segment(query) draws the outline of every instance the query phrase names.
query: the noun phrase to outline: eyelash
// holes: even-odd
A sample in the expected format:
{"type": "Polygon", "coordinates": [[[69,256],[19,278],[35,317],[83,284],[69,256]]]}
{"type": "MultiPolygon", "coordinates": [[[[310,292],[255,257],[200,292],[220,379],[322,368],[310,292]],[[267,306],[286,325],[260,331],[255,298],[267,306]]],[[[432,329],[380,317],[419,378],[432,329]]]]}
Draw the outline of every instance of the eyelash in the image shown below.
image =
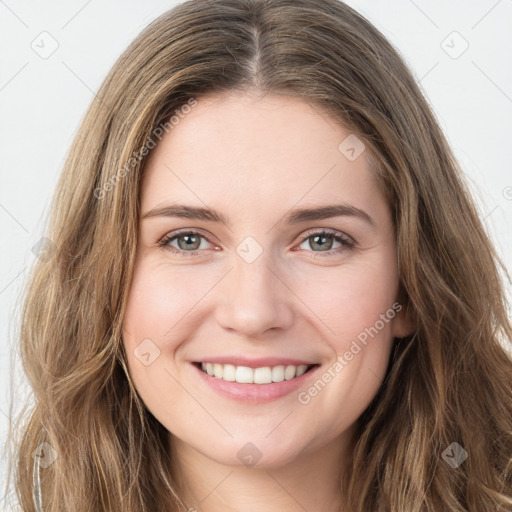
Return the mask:
{"type": "MultiPolygon", "coordinates": [[[[299,244],[300,245],[309,239],[315,236],[327,237],[341,243],[343,246],[336,249],[332,249],[328,251],[307,251],[315,254],[311,257],[316,257],[316,255],[329,257],[354,248],[356,244],[352,239],[345,235],[333,230],[326,229],[316,232],[311,232],[302,238],[299,244]]],[[[164,250],[168,250],[175,254],[187,256],[194,256],[201,252],[197,250],[193,251],[186,251],[167,245],[172,241],[182,235],[191,235],[203,238],[211,243],[206,236],[195,230],[183,230],[166,235],[160,240],[157,242],[157,246],[164,250]]]]}

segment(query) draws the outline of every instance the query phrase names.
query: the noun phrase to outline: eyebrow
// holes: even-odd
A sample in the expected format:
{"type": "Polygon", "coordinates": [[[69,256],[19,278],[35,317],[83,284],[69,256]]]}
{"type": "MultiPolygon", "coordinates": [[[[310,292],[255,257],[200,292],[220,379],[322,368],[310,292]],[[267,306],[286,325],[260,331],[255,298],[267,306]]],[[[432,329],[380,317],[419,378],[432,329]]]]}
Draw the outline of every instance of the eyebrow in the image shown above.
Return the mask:
{"type": "MultiPolygon", "coordinates": [[[[352,205],[346,204],[334,204],[313,208],[306,208],[291,210],[284,218],[284,224],[298,224],[303,222],[321,220],[341,216],[346,216],[358,218],[364,221],[375,228],[376,224],[368,213],[352,205]]],[[[172,217],[185,218],[193,220],[200,220],[221,223],[228,227],[232,227],[228,218],[213,209],[206,207],[194,207],[185,205],[173,204],[169,204],[151,209],[142,215],[142,219],[157,217],[172,217]]]]}

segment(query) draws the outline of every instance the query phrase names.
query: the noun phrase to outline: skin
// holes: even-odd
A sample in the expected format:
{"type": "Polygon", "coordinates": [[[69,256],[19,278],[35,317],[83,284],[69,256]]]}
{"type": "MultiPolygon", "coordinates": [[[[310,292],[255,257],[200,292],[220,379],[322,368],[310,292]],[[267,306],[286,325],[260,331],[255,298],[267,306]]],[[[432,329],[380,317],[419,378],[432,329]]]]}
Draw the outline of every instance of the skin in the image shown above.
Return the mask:
{"type": "MultiPolygon", "coordinates": [[[[341,499],[338,488],[341,469],[348,463],[354,441],[355,422],[374,397],[382,383],[394,337],[406,336],[411,329],[400,311],[338,372],[332,370],[338,356],[343,356],[360,333],[375,324],[397,300],[398,286],[397,251],[390,209],[369,168],[366,151],[352,162],[337,147],[351,132],[300,98],[272,95],[261,96],[252,91],[202,97],[150,154],[141,186],[141,214],[170,202],[215,209],[229,219],[231,227],[213,221],[160,216],[141,219],[137,257],[123,325],[123,337],[130,374],[137,390],[149,410],[170,432],[174,472],[180,476],[185,504],[202,512],[233,511],[335,511],[341,499]],[[308,404],[299,403],[297,391],[268,403],[243,403],[220,395],[201,382],[190,362],[225,354],[255,357],[294,357],[320,363],[317,379],[330,369],[335,376],[308,404]],[[367,212],[376,226],[352,215],[287,225],[281,220],[291,209],[321,206],[334,203],[347,203],[367,212]],[[165,236],[183,228],[198,230],[203,235],[188,254],[173,254],[168,248],[188,250],[183,234],[163,248],[157,242],[165,236]],[[253,237],[264,252],[250,264],[235,251],[247,236],[253,237]],[[351,249],[328,237],[320,248],[314,241],[314,235],[323,229],[335,230],[356,242],[351,249]],[[161,352],[150,365],[142,364],[133,351],[146,339],[161,352]],[[236,454],[250,441],[262,455],[253,467],[245,466],[236,454]]],[[[307,391],[315,381],[309,381],[298,391],[307,391]]]]}

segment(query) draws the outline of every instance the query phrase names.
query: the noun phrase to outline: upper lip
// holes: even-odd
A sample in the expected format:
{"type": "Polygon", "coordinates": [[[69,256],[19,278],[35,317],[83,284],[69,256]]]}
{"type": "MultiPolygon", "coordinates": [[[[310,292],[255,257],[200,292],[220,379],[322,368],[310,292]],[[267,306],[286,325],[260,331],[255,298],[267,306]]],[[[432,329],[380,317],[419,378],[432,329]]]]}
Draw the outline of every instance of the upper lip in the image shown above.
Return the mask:
{"type": "Polygon", "coordinates": [[[238,357],[226,356],[217,356],[215,357],[207,357],[195,362],[200,363],[207,363],[230,364],[236,366],[241,366],[253,368],[270,367],[282,365],[286,366],[291,365],[297,366],[301,365],[305,365],[309,366],[317,364],[319,363],[291,358],[280,358],[276,357],[260,358],[253,358],[251,359],[239,356],[238,357]]]}

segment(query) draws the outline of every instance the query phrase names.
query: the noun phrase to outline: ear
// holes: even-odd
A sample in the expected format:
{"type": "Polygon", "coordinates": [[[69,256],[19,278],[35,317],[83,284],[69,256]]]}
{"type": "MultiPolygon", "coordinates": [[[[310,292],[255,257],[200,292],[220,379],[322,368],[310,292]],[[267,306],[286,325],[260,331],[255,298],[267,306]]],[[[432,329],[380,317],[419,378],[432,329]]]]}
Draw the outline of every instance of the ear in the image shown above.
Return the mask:
{"type": "Polygon", "coordinates": [[[407,304],[398,303],[398,305],[396,308],[397,314],[393,320],[392,329],[393,337],[399,338],[403,338],[411,335],[415,332],[416,328],[416,323],[414,319],[411,311],[410,306],[408,308],[407,304]]]}

